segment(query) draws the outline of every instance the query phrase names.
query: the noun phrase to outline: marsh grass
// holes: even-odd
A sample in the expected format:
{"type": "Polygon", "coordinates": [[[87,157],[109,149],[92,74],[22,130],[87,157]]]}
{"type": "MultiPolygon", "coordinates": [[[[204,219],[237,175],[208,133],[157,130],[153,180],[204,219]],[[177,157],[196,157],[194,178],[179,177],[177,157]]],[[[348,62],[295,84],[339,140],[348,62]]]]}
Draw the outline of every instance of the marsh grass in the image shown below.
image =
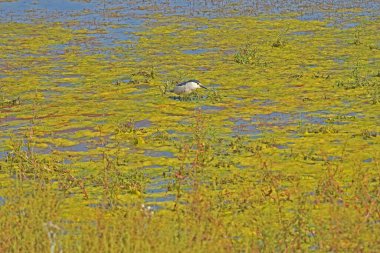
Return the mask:
{"type": "Polygon", "coordinates": [[[256,158],[251,170],[240,170],[230,166],[209,166],[223,161],[216,153],[224,149],[219,145],[222,140],[207,126],[210,119],[200,111],[194,114],[191,137],[179,145],[178,168],[168,175],[173,178],[174,184],[171,189],[177,195],[173,208],[156,212],[149,206],[143,205],[143,198],[133,198],[126,202],[122,195],[143,196],[145,176],[137,170],[123,171],[114,158],[104,151],[100,170],[92,177],[81,179],[57,161],[43,158],[33,152],[31,147],[24,149],[21,143],[15,143],[9,156],[1,165],[1,172],[16,176],[9,184],[3,184],[1,193],[6,202],[0,209],[1,240],[0,247],[2,251],[20,251],[39,252],[53,249],[57,252],[85,250],[107,252],[160,252],[164,250],[172,252],[195,252],[219,251],[223,252],[280,251],[308,251],[312,249],[323,251],[359,251],[365,247],[376,249],[378,245],[378,201],[380,194],[377,184],[379,177],[379,165],[377,160],[369,167],[358,166],[352,175],[343,177],[345,160],[322,160],[324,171],[311,188],[302,186],[305,179],[301,176],[277,170],[270,156],[264,155],[277,139],[253,143],[249,140],[238,136],[230,145],[230,149],[224,151],[230,157],[252,151],[256,158]],[[73,194],[83,197],[76,199],[80,206],[80,216],[67,216],[64,220],[60,215],[67,207],[73,194]],[[99,205],[86,207],[87,200],[100,193],[99,205]],[[258,149],[258,145],[267,147],[258,149]],[[79,235],[81,240],[75,240],[79,235]]]}
{"type": "Polygon", "coordinates": [[[209,89],[211,90],[207,92],[207,98],[213,103],[220,102],[222,101],[222,97],[221,92],[216,89],[209,89]]]}

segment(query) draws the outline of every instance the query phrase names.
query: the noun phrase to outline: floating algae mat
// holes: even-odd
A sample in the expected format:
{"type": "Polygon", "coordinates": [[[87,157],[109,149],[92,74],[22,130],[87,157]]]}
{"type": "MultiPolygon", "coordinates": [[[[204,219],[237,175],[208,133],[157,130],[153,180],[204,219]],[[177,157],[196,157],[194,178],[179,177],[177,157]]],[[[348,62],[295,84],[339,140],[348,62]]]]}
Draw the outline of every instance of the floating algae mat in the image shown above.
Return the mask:
{"type": "Polygon", "coordinates": [[[0,243],[0,252],[78,252],[92,250],[98,252],[295,252],[380,252],[380,153],[380,66],[379,3],[367,1],[356,4],[339,1],[328,12],[324,1],[297,3],[289,2],[287,7],[260,2],[255,5],[246,1],[217,1],[212,4],[182,1],[145,1],[130,3],[119,1],[0,1],[0,243]],[[175,83],[198,78],[207,88],[182,99],[170,92],[175,83]]]}

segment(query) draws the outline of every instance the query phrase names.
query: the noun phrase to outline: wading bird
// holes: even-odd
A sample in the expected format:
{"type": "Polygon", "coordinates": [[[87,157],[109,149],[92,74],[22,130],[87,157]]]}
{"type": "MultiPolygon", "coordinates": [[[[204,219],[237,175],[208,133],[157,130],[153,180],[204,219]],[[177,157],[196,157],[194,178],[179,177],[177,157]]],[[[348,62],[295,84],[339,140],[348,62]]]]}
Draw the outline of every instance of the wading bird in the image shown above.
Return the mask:
{"type": "Polygon", "coordinates": [[[195,90],[199,88],[201,88],[208,89],[199,82],[201,81],[195,80],[190,80],[188,81],[187,81],[177,84],[172,91],[173,92],[178,95],[186,95],[191,93],[195,90]]]}

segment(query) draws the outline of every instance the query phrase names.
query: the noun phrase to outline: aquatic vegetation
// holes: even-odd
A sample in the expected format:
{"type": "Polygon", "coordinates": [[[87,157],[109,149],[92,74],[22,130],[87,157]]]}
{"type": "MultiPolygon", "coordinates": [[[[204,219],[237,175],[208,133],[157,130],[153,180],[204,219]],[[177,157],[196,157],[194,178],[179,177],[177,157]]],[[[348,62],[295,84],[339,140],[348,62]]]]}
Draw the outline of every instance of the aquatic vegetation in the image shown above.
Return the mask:
{"type": "Polygon", "coordinates": [[[246,64],[251,64],[252,61],[255,57],[256,59],[257,49],[254,48],[252,49],[250,44],[248,44],[239,50],[239,51],[235,56],[235,60],[237,63],[246,64]]]}
{"type": "Polygon", "coordinates": [[[84,251],[107,252],[331,252],[356,252],[379,251],[379,188],[379,49],[378,16],[375,8],[363,9],[345,6],[330,13],[311,3],[309,8],[316,8],[312,14],[294,2],[302,11],[262,13],[269,5],[241,8],[245,15],[238,15],[236,5],[216,1],[212,12],[206,12],[207,4],[197,3],[188,14],[185,7],[176,7],[156,1],[128,7],[117,1],[69,1],[70,13],[31,11],[14,21],[3,18],[0,27],[0,174],[0,252],[73,252],[84,251]],[[177,83],[194,78],[202,80],[208,88],[180,99],[169,92],[177,83]]]}
{"type": "Polygon", "coordinates": [[[263,59],[263,57],[259,54],[258,49],[254,47],[251,43],[248,43],[241,48],[240,48],[238,52],[236,53],[234,57],[235,61],[236,62],[240,64],[248,64],[260,66],[266,66],[267,64],[263,59]]]}
{"type": "Polygon", "coordinates": [[[275,41],[272,43],[272,47],[284,47],[286,44],[286,39],[285,41],[284,37],[288,31],[290,29],[289,28],[285,29],[286,30],[280,32],[276,37],[275,41]]]}
{"type": "Polygon", "coordinates": [[[164,83],[164,84],[159,86],[160,91],[162,96],[171,91],[172,90],[173,90],[175,83],[172,81],[167,81],[165,82],[164,83]]]}
{"type": "Polygon", "coordinates": [[[2,108],[3,107],[12,106],[20,105],[21,101],[20,103],[20,97],[15,98],[17,99],[10,99],[12,100],[6,99],[3,98],[0,104],[2,108]]]}

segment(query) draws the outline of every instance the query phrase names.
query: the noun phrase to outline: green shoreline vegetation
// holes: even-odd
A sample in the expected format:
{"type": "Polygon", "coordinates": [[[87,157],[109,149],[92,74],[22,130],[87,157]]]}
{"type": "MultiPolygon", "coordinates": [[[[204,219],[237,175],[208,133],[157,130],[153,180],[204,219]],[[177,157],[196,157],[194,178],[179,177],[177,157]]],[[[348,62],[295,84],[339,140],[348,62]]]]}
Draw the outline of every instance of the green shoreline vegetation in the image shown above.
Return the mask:
{"type": "MultiPolygon", "coordinates": [[[[92,34],[107,34],[107,30],[73,29],[62,23],[0,23],[0,126],[0,252],[331,252],[380,252],[380,168],[379,164],[380,106],[380,52],[379,17],[355,16],[347,23],[337,24],[333,16],[320,21],[298,20],[296,12],[274,16],[212,18],[154,15],[135,33],[137,41],[118,41],[117,45],[97,45],[92,34]],[[179,100],[168,92],[174,84],[190,78],[198,79],[211,89],[200,91],[186,100],[179,100]]],[[[125,25],[109,24],[113,30],[125,25]]]]}

